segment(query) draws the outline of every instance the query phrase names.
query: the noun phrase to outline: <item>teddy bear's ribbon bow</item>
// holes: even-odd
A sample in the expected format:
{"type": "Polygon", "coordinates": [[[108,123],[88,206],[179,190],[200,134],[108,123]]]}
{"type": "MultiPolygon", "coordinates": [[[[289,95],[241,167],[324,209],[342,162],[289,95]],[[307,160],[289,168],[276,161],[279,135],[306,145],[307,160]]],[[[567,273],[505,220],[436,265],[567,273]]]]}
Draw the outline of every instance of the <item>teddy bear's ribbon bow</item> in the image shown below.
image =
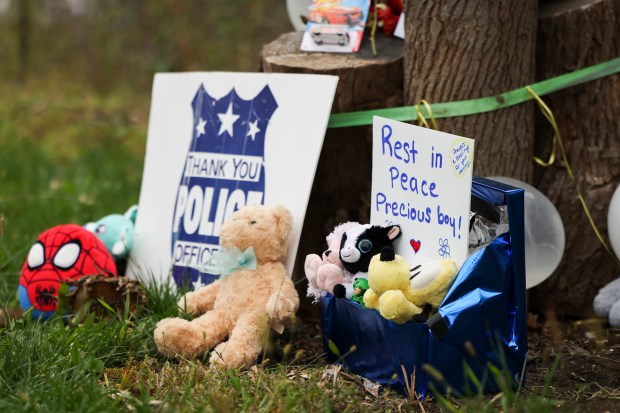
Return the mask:
{"type": "Polygon", "coordinates": [[[246,269],[255,270],[257,267],[257,261],[255,253],[252,246],[250,246],[243,252],[239,249],[235,247],[221,250],[218,255],[218,261],[217,266],[222,277],[229,275],[239,269],[246,269]]]}

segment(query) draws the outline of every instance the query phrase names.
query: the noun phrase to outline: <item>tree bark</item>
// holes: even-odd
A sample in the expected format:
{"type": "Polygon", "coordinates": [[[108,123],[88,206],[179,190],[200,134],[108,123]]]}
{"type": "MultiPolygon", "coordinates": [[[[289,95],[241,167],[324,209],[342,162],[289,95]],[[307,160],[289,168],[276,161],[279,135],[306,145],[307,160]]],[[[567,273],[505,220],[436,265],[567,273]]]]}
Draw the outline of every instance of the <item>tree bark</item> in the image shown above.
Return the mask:
{"type": "MultiPolygon", "coordinates": [[[[568,160],[584,198],[601,233],[607,239],[607,211],[614,191],[620,182],[620,76],[617,74],[558,92],[543,98],[553,111],[566,149],[568,160]]],[[[570,178],[560,158],[553,166],[546,168],[536,166],[536,185],[556,205],[564,223],[566,235],[566,247],[562,263],[550,278],[531,292],[530,303],[533,309],[545,310],[554,304],[558,315],[589,316],[592,312],[592,301],[599,288],[620,274],[620,270],[598,240],[578,199],[575,184],[570,178]]],[[[537,79],[542,80],[590,66],[620,56],[620,0],[566,0],[562,1],[548,1],[541,5],[537,46],[537,79]]],[[[536,151],[544,160],[550,154],[553,133],[547,121],[541,116],[537,116],[536,151]]]]}
{"type": "MultiPolygon", "coordinates": [[[[404,61],[405,73],[405,104],[414,105],[422,98],[434,103],[476,98],[497,94],[532,83],[534,79],[534,61],[536,30],[537,0],[416,0],[404,2],[406,16],[404,61]]],[[[483,114],[439,120],[439,128],[443,131],[476,139],[474,173],[483,176],[507,176],[531,182],[533,170],[531,159],[534,143],[534,106],[530,103],[483,114]]]]}
{"type": "MultiPolygon", "coordinates": [[[[327,247],[325,238],[337,224],[349,221],[369,222],[372,164],[372,126],[363,126],[327,130],[315,176],[303,227],[293,275],[300,297],[305,297],[307,287],[303,267],[306,254],[323,252],[327,247]]],[[[286,33],[263,48],[261,56],[261,69],[265,72],[325,74],[340,76],[332,109],[333,113],[375,109],[402,105],[402,83],[403,79],[402,58],[402,44],[400,40],[377,35],[378,57],[372,57],[369,41],[365,39],[359,52],[354,54],[316,53],[307,53],[299,50],[302,32],[286,33]]],[[[318,306],[310,306],[310,300],[302,300],[300,311],[304,317],[317,317],[318,306]]]]}

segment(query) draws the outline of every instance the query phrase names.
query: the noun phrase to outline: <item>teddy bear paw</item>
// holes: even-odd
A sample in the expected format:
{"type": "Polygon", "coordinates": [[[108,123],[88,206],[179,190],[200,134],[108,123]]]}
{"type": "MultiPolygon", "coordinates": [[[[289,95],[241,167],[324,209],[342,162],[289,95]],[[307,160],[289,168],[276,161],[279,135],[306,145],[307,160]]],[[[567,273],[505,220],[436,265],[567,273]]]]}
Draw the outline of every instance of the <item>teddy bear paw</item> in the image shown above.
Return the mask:
{"type": "Polygon", "coordinates": [[[252,357],[252,355],[245,351],[242,351],[238,349],[234,350],[232,349],[233,345],[228,342],[222,342],[215,347],[212,351],[209,360],[210,366],[216,368],[248,368],[255,363],[257,357],[252,357]]]}
{"type": "Polygon", "coordinates": [[[322,263],[321,259],[318,255],[314,254],[308,254],[306,258],[304,266],[304,271],[309,283],[313,288],[317,288],[317,272],[322,263]]]}
{"type": "Polygon", "coordinates": [[[317,286],[323,290],[331,292],[336,284],[344,284],[344,273],[341,268],[334,264],[325,264],[320,267],[317,273],[317,286]]]}
{"type": "Polygon", "coordinates": [[[187,295],[182,297],[178,300],[177,305],[178,309],[189,314],[197,314],[198,310],[193,300],[191,300],[187,299],[187,295]]]}
{"type": "Polygon", "coordinates": [[[158,350],[167,357],[174,357],[197,358],[208,349],[208,344],[200,331],[196,331],[195,327],[188,321],[180,318],[169,318],[159,321],[154,332],[154,337],[158,350]]]}
{"type": "Polygon", "coordinates": [[[297,304],[291,300],[276,295],[272,295],[268,301],[266,305],[266,310],[269,317],[273,320],[283,320],[289,317],[294,314],[297,309],[297,304]]]}

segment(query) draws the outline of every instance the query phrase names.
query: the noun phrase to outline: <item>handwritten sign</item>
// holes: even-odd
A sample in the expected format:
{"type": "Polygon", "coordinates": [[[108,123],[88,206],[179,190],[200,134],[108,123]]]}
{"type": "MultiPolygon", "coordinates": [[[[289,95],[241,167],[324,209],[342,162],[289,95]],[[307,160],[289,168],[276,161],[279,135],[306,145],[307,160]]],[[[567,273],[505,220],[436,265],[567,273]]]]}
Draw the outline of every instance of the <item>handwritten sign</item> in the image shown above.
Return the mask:
{"type": "Polygon", "coordinates": [[[310,192],[338,78],[331,76],[284,74],[218,73],[156,74],[154,84],[143,180],[139,203],[140,211],[136,224],[134,245],[129,270],[130,275],[147,277],[152,276],[160,280],[172,279],[178,285],[188,285],[194,289],[218,279],[217,262],[220,230],[223,222],[235,211],[248,204],[285,205],[293,214],[294,222],[288,254],[287,269],[292,270],[310,192]]]}
{"type": "Polygon", "coordinates": [[[373,117],[373,161],[371,211],[371,222],[375,224],[400,224],[404,235],[396,242],[396,252],[412,263],[441,258],[453,258],[460,266],[467,257],[470,203],[474,148],[474,140],[379,117],[373,117]]]}

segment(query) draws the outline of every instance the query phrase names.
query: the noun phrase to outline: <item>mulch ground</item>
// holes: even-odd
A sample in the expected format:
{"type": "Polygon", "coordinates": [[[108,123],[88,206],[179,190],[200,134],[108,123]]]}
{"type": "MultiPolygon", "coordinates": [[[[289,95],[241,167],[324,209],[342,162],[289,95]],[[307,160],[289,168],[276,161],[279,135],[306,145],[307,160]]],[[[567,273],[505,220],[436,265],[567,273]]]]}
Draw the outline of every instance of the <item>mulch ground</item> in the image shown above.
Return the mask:
{"type": "Polygon", "coordinates": [[[542,389],[545,384],[545,378],[551,369],[552,375],[548,386],[550,397],[558,400],[562,411],[620,412],[620,328],[610,328],[604,320],[599,319],[558,321],[542,323],[534,316],[530,315],[529,326],[529,345],[528,362],[526,370],[526,387],[535,390],[542,389]]]}

